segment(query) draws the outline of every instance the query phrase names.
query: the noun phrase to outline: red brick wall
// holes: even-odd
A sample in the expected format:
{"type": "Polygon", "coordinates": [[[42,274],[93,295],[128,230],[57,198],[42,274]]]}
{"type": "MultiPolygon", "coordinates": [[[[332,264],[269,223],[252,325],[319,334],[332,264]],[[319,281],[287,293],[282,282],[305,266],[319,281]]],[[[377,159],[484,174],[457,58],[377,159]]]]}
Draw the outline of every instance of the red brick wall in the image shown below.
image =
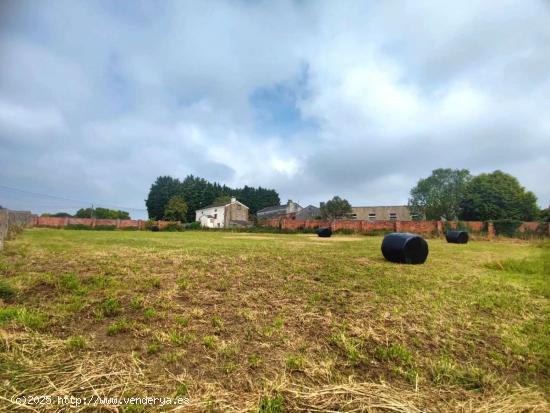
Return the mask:
{"type": "MultiPolygon", "coordinates": [[[[63,227],[68,225],[105,226],[115,226],[118,228],[132,228],[145,229],[145,221],[139,220],[128,220],[106,219],[85,218],[45,217],[36,217],[33,224],[40,227],[63,227]]],[[[165,227],[170,223],[167,221],[157,221],[157,225],[161,228],[165,227]]]]}
{"type": "MultiPolygon", "coordinates": [[[[334,231],[342,229],[350,230],[360,233],[367,233],[371,231],[384,231],[407,232],[426,234],[438,233],[443,235],[445,223],[441,221],[388,221],[344,220],[337,220],[333,222],[317,220],[295,220],[282,218],[260,221],[259,224],[264,226],[279,227],[283,229],[293,229],[323,227],[330,227],[334,231]]],[[[485,223],[476,221],[463,222],[474,233],[479,233],[485,229],[485,223]]],[[[495,235],[491,224],[490,223],[488,234],[490,238],[495,235]]],[[[448,222],[452,229],[456,228],[457,222],[448,222]]],[[[536,223],[524,223],[529,225],[529,228],[536,227],[536,223]]]]}
{"type": "Polygon", "coordinates": [[[120,220],[119,227],[120,228],[140,228],[140,220],[120,220]]]}
{"type": "Polygon", "coordinates": [[[37,226],[56,227],[61,227],[66,225],[67,218],[57,217],[37,217],[36,224],[37,226]]]}

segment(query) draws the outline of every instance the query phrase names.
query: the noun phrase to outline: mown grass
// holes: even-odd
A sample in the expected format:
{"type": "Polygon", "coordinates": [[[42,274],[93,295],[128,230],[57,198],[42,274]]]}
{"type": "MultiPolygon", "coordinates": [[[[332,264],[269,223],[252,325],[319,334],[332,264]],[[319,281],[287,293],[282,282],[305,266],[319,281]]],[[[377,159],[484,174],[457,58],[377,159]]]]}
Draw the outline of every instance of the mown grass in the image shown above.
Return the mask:
{"type": "Polygon", "coordinates": [[[381,237],[337,236],[323,240],[313,235],[283,234],[246,234],[215,232],[188,232],[176,233],[73,231],[38,229],[23,232],[0,253],[0,325],[4,346],[0,346],[0,392],[3,397],[53,385],[69,373],[55,375],[47,357],[72,366],[77,357],[109,373],[111,356],[140,367],[126,372],[129,378],[141,373],[139,380],[126,379],[125,388],[111,382],[102,388],[113,397],[122,390],[136,397],[148,392],[162,397],[184,393],[198,410],[288,411],[319,408],[333,388],[333,404],[342,396],[348,401],[329,406],[334,410],[368,405],[366,394],[350,389],[369,387],[372,396],[385,391],[395,395],[371,402],[381,407],[384,399],[438,411],[457,411],[467,401],[472,407],[500,400],[517,400],[518,406],[528,407],[527,399],[546,406],[550,384],[550,282],[549,245],[515,240],[475,241],[465,245],[447,244],[443,240],[429,239],[430,255],[426,264],[418,266],[397,265],[384,261],[380,252],[381,237]],[[520,388],[535,392],[524,398],[511,396],[520,388]],[[40,377],[30,384],[23,379],[32,372],[40,377]],[[34,365],[25,351],[33,351],[34,365]],[[403,399],[409,390],[412,395],[406,403],[403,399]]]}

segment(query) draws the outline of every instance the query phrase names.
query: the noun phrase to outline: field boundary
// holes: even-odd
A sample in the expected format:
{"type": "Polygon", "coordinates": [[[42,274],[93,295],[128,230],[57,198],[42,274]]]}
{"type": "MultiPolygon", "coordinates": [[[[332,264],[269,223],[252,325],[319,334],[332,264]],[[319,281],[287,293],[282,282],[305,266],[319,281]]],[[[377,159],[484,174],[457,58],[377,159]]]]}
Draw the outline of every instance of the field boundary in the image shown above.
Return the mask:
{"type": "Polygon", "coordinates": [[[151,221],[143,220],[121,219],[110,219],[88,218],[60,217],[50,217],[34,216],[33,225],[39,227],[48,227],[61,228],[71,226],[81,226],[94,228],[99,227],[112,227],[118,229],[131,229],[142,230],[147,229],[147,223],[152,222],[162,230],[172,222],[163,220],[151,221]]]}
{"type": "MultiPolygon", "coordinates": [[[[366,234],[384,232],[410,232],[422,234],[431,234],[439,236],[443,235],[448,229],[463,229],[473,234],[484,235],[489,239],[493,239],[497,235],[493,223],[489,221],[442,221],[438,220],[428,221],[410,221],[388,220],[373,221],[363,220],[336,220],[332,221],[324,220],[298,220],[286,218],[280,218],[276,219],[258,221],[258,225],[288,230],[313,229],[323,227],[330,227],[332,231],[347,231],[366,234]]],[[[550,224],[541,223],[536,222],[524,222],[519,226],[518,231],[521,234],[526,234],[535,233],[540,230],[541,225],[547,225],[542,234],[544,236],[550,235],[550,224]]]]}
{"type": "Polygon", "coordinates": [[[2,249],[6,239],[8,239],[25,228],[33,226],[35,217],[30,211],[15,211],[4,208],[0,208],[0,249],[2,249]]]}
{"type": "MultiPolygon", "coordinates": [[[[297,220],[283,217],[274,219],[258,221],[257,225],[261,227],[275,228],[288,231],[312,230],[322,227],[330,227],[333,231],[377,235],[389,232],[408,232],[436,236],[443,236],[448,229],[463,229],[474,235],[480,236],[490,240],[498,235],[493,222],[489,221],[442,221],[438,220],[426,221],[416,221],[382,220],[378,221],[358,220],[297,220]]],[[[123,219],[76,218],[72,217],[45,217],[33,215],[30,211],[14,211],[0,207],[0,249],[7,238],[25,228],[35,227],[85,229],[146,230],[152,224],[162,231],[173,222],[160,220],[155,221],[123,219]]],[[[522,222],[517,231],[520,236],[530,238],[550,236],[550,223],[532,222],[522,222]]]]}

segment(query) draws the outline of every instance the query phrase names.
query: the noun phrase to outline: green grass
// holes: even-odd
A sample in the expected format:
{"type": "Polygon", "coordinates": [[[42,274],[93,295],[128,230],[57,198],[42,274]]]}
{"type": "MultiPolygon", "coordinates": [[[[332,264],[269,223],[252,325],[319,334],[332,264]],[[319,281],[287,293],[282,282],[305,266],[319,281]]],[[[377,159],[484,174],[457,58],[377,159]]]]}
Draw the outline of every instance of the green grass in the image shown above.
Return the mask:
{"type": "MultiPolygon", "coordinates": [[[[475,404],[518,386],[528,387],[550,397],[550,244],[515,240],[473,241],[465,245],[448,244],[442,239],[429,239],[430,254],[424,266],[395,265],[381,258],[379,237],[337,235],[325,240],[306,234],[245,234],[216,231],[153,232],[145,231],[72,231],[37,229],[24,231],[0,253],[0,330],[6,339],[0,340],[0,382],[9,382],[29,395],[39,382],[25,382],[24,377],[44,376],[40,390],[64,378],[49,376],[52,367],[41,369],[49,359],[57,366],[78,366],[76,361],[60,362],[65,357],[90,358],[93,366],[108,358],[107,366],[128,356],[126,367],[138,366],[143,375],[133,381],[127,377],[120,387],[155,395],[154,389],[165,388],[223,412],[231,405],[251,411],[277,412],[298,402],[289,389],[295,385],[304,388],[383,382],[401,392],[418,387],[417,395],[422,407],[440,411],[456,409],[469,398],[475,404]],[[18,348],[20,337],[61,343],[49,351],[39,345],[18,348]],[[179,382],[187,388],[174,390],[179,382]],[[30,358],[29,348],[38,355],[30,358]]],[[[344,405],[330,405],[336,411],[344,405]]]]}

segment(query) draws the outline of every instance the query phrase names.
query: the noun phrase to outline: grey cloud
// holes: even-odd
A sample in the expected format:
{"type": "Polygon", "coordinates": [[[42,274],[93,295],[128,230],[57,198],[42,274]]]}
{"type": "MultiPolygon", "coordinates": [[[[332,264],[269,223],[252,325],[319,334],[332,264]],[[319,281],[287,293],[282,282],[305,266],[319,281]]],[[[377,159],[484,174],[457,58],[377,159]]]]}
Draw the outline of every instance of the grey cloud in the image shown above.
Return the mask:
{"type": "Polygon", "coordinates": [[[259,185],[277,188],[283,197],[315,204],[337,193],[359,204],[406,202],[411,185],[437,167],[469,168],[475,173],[499,168],[517,174],[521,182],[536,193],[543,207],[550,203],[550,189],[540,176],[550,176],[550,127],[546,113],[550,97],[550,9],[544,1],[464,2],[451,8],[439,2],[421,1],[405,5],[392,2],[220,2],[138,2],[129,7],[121,3],[61,1],[36,3],[22,1],[1,3],[0,21],[0,181],[5,184],[84,200],[140,207],[155,176],[167,174],[181,177],[191,173],[231,185],[259,185]],[[300,89],[297,107],[305,122],[314,122],[316,128],[261,130],[256,123],[258,114],[250,98],[255,91],[283,84],[300,89]]]}

